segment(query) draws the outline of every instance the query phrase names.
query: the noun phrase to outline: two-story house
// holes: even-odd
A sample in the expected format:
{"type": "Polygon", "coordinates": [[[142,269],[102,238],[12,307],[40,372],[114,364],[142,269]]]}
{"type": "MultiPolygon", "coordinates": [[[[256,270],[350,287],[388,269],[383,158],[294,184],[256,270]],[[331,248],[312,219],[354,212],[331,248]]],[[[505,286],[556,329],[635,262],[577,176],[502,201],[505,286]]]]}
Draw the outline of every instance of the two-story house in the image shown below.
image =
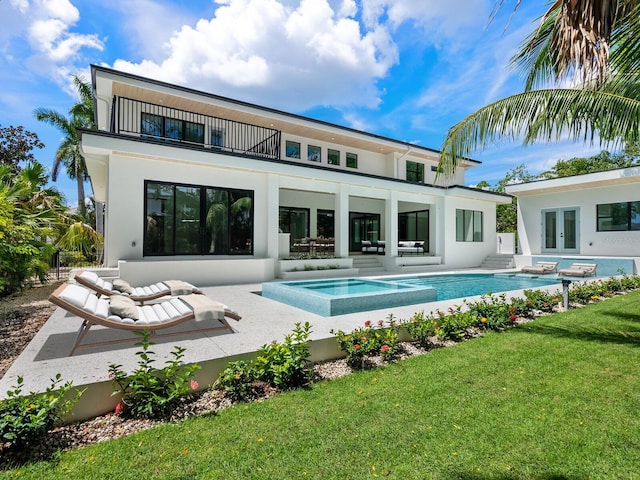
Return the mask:
{"type": "Polygon", "coordinates": [[[343,259],[362,254],[362,244],[383,245],[378,257],[387,270],[395,271],[409,260],[399,249],[399,241],[420,241],[424,247],[411,260],[412,264],[436,263],[453,268],[478,266],[487,256],[496,252],[495,204],[510,202],[510,197],[463,186],[465,170],[479,165],[479,161],[465,160],[452,178],[436,181],[439,151],[317,120],[97,66],[91,66],[97,129],[81,131],[81,143],[96,200],[104,205],[105,265],[120,268],[120,274],[134,283],[172,277],[206,285],[268,281],[276,277],[278,259],[289,254],[299,254],[308,244],[343,259]]]}

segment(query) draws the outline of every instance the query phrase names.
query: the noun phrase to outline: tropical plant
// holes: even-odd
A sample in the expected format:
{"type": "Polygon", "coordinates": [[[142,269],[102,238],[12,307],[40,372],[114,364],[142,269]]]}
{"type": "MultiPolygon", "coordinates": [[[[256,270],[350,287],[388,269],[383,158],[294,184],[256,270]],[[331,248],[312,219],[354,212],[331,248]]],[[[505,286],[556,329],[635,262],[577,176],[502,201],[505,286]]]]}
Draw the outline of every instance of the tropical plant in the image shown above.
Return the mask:
{"type": "Polygon", "coordinates": [[[501,139],[511,140],[522,139],[526,145],[538,141],[554,142],[566,137],[574,141],[595,141],[598,136],[602,145],[612,145],[616,147],[623,143],[640,141],[640,85],[638,76],[640,64],[640,3],[635,0],[620,0],[608,2],[597,2],[593,0],[556,0],[542,18],[539,26],[524,42],[511,62],[526,73],[526,92],[499,100],[478,110],[450,128],[442,148],[439,171],[451,176],[459,162],[474,150],[483,149],[501,139]],[[573,88],[558,88],[532,89],[552,81],[561,81],[573,76],[577,86],[573,88]]]}
{"type": "Polygon", "coordinates": [[[65,208],[62,204],[63,198],[55,188],[44,188],[48,179],[45,168],[37,162],[31,162],[16,174],[10,165],[0,165],[0,295],[5,295],[21,288],[25,281],[34,276],[38,277],[45,282],[50,258],[56,249],[48,240],[57,236],[58,229],[62,228],[65,216],[65,208]]]}
{"type": "Polygon", "coordinates": [[[37,119],[53,126],[62,132],[64,136],[61,143],[56,152],[51,175],[52,180],[56,181],[61,168],[65,167],[67,175],[77,183],[78,211],[83,218],[86,212],[84,183],[88,176],[85,160],[80,149],[78,130],[83,128],[88,129],[95,128],[92,92],[90,84],[76,75],[72,79],[79,96],[79,102],[75,103],[69,110],[69,117],[54,110],[46,108],[37,108],[34,112],[37,119]]]}

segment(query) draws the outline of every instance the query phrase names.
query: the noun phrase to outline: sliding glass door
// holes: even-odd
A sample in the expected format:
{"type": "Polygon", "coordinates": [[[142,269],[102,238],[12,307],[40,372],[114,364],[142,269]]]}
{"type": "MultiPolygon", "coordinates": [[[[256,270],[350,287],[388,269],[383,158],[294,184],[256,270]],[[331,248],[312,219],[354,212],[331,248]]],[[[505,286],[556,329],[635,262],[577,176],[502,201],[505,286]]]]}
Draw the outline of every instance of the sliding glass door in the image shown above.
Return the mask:
{"type": "Polygon", "coordinates": [[[349,251],[361,251],[361,241],[366,240],[370,241],[373,243],[377,242],[380,238],[380,214],[374,214],[350,212],[350,240],[349,251]]]}

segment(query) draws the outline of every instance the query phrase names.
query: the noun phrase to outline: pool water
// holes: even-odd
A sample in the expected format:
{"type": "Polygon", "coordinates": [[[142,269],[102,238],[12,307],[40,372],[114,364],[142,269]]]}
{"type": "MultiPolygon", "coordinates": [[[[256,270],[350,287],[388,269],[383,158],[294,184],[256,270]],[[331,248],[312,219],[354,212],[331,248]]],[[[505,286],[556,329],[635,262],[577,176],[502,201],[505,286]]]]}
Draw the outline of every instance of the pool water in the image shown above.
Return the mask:
{"type": "Polygon", "coordinates": [[[524,276],[513,274],[453,274],[449,275],[428,275],[399,278],[393,281],[403,285],[410,285],[433,286],[437,288],[437,300],[446,300],[478,295],[524,289],[528,289],[561,283],[561,279],[554,277],[524,276]]]}
{"type": "Polygon", "coordinates": [[[402,290],[410,288],[410,284],[405,285],[401,283],[395,284],[390,284],[387,282],[379,282],[354,278],[348,278],[344,279],[336,279],[329,282],[325,280],[319,281],[305,282],[303,288],[311,291],[333,296],[348,295],[355,295],[369,293],[379,293],[391,290],[402,290]]]}
{"type": "Polygon", "coordinates": [[[509,274],[449,274],[447,275],[428,275],[371,279],[347,278],[283,282],[267,282],[262,285],[262,296],[323,316],[330,316],[407,305],[411,305],[514,290],[528,289],[552,285],[561,283],[561,279],[555,276],[546,278],[533,275],[509,274]]]}

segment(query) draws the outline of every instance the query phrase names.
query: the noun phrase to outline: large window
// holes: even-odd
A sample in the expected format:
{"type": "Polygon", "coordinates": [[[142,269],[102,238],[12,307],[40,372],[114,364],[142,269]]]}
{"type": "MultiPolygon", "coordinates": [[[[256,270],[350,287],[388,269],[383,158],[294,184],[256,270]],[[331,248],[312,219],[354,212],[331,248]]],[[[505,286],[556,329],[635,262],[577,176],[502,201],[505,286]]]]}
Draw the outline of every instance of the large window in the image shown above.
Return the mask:
{"type": "Polygon", "coordinates": [[[204,143],[204,125],[198,123],[146,113],[141,113],[141,135],[179,140],[196,143],[204,143]]]}
{"type": "Polygon", "coordinates": [[[461,242],[483,242],[483,216],[481,211],[456,209],[456,241],[461,242]]]}
{"type": "Polygon", "coordinates": [[[145,186],[146,192],[145,207],[144,256],[166,255],[248,255],[253,253],[253,191],[146,181],[145,186]]]}
{"type": "Polygon", "coordinates": [[[415,182],[424,183],[424,165],[425,164],[411,161],[406,161],[406,180],[408,181],[415,182]]]}
{"type": "Polygon", "coordinates": [[[279,228],[282,233],[290,233],[292,242],[297,239],[309,237],[309,222],[310,212],[308,208],[286,207],[279,207],[279,228]]]}
{"type": "Polygon", "coordinates": [[[420,211],[398,213],[398,241],[424,241],[425,251],[427,251],[429,243],[429,210],[424,210],[420,211]]]}
{"type": "Polygon", "coordinates": [[[597,231],[635,231],[640,230],[640,201],[622,202],[607,204],[603,204],[597,205],[597,231]]]}

